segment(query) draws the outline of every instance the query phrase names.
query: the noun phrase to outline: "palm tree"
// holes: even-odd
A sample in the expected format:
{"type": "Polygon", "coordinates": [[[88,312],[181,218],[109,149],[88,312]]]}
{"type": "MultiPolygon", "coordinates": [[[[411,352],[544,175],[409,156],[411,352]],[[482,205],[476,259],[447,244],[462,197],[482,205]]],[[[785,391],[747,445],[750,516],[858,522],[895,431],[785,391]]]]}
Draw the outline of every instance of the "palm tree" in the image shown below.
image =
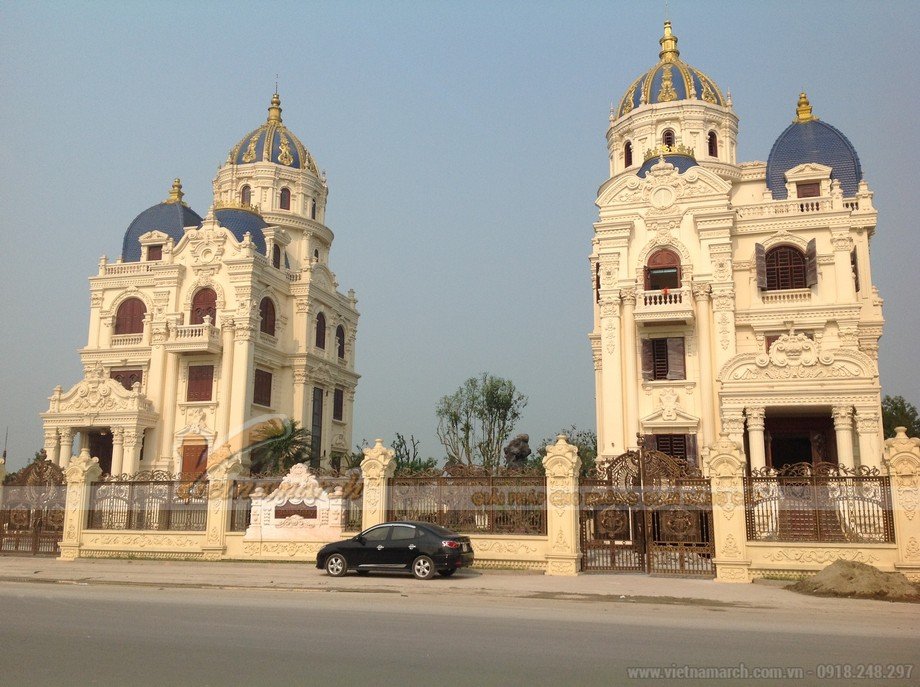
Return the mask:
{"type": "Polygon", "coordinates": [[[310,432],[305,428],[300,426],[296,420],[290,419],[281,420],[275,419],[267,422],[253,434],[253,443],[251,447],[251,472],[256,473],[278,473],[287,472],[294,464],[305,461],[309,457],[311,442],[310,432]]]}

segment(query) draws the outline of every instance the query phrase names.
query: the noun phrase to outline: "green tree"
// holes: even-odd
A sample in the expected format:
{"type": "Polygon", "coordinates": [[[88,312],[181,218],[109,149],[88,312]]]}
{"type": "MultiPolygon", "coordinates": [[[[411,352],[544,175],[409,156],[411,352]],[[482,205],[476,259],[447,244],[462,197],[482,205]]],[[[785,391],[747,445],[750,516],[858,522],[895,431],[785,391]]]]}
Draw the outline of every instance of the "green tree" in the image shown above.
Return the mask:
{"type": "Polygon", "coordinates": [[[411,433],[408,442],[402,434],[397,432],[392,443],[392,448],[395,454],[396,470],[404,474],[423,472],[437,467],[437,460],[433,458],[424,459],[420,457],[418,452],[419,442],[411,433]]]}
{"type": "Polygon", "coordinates": [[[556,443],[558,433],[565,435],[568,443],[574,445],[578,450],[578,456],[581,461],[581,474],[585,475],[594,467],[597,457],[597,435],[594,430],[586,429],[578,429],[573,423],[571,426],[562,430],[552,437],[543,440],[537,452],[537,456],[540,463],[546,454],[546,445],[556,443]]]}
{"type": "Polygon", "coordinates": [[[469,465],[480,465],[489,470],[500,464],[503,445],[511,434],[527,402],[527,397],[520,393],[511,381],[484,373],[477,377],[470,377],[454,394],[441,398],[435,410],[438,420],[437,434],[446,451],[448,462],[469,465]]]}
{"type": "Polygon", "coordinates": [[[310,451],[310,433],[295,420],[291,419],[279,420],[274,418],[253,435],[254,443],[251,448],[251,472],[256,473],[280,473],[288,471],[294,464],[307,461],[310,451]]]}
{"type": "Polygon", "coordinates": [[[917,408],[901,396],[890,396],[886,395],[881,402],[883,423],[883,431],[886,438],[895,437],[895,427],[904,426],[907,430],[907,435],[911,437],[920,436],[920,419],[917,408]]]}

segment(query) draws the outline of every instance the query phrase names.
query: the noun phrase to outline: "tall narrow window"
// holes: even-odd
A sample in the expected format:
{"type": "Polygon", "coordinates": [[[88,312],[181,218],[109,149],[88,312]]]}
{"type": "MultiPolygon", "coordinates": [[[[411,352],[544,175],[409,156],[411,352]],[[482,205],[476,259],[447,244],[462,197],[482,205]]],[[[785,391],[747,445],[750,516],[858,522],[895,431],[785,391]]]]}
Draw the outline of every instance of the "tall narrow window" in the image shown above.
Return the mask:
{"type": "Polygon", "coordinates": [[[281,268],[282,249],[275,243],[272,250],[272,265],[276,268],[281,268]]]}
{"type": "Polygon", "coordinates": [[[291,191],[287,188],[282,188],[280,194],[280,209],[287,210],[291,210],[291,191]]]}
{"type": "Polygon", "coordinates": [[[254,375],[253,403],[260,406],[271,407],[272,391],[272,382],[273,376],[270,372],[256,368],[254,375]]]}
{"type": "Polygon", "coordinates": [[[198,439],[183,443],[182,450],[182,473],[188,476],[199,475],[203,474],[207,467],[208,446],[198,439]]]}
{"type": "Polygon", "coordinates": [[[317,205],[315,199],[311,199],[310,204],[310,218],[316,221],[317,215],[317,205]]]}
{"type": "Polygon", "coordinates": [[[675,144],[675,134],[673,130],[668,129],[663,132],[662,141],[663,145],[669,148],[673,148],[675,144]]]}
{"type": "Polygon", "coordinates": [[[807,288],[806,277],[806,259],[804,254],[796,248],[791,246],[779,246],[765,252],[765,261],[766,290],[771,291],[776,290],[799,289],[807,288]]]}
{"type": "Polygon", "coordinates": [[[684,337],[642,339],[642,371],[643,379],[647,381],[660,380],[679,380],[686,379],[686,372],[684,342],[684,337]]]}
{"type": "Polygon", "coordinates": [[[715,131],[710,131],[707,138],[708,148],[708,153],[710,157],[718,157],[718,142],[717,135],[715,131]]]}
{"type": "Polygon", "coordinates": [[[344,417],[344,390],[340,388],[336,388],[334,391],[333,412],[333,420],[342,421],[344,417]]]}
{"type": "Polygon", "coordinates": [[[276,327],[276,314],[274,304],[270,297],[264,297],[260,303],[260,314],[261,320],[260,327],[260,331],[269,335],[274,336],[276,327]]]}
{"type": "Polygon", "coordinates": [[[312,401],[312,417],[310,441],[311,445],[310,456],[310,466],[317,469],[320,465],[322,441],[323,407],[324,390],[319,387],[314,387],[312,401]]]}
{"type": "Polygon", "coordinates": [[[646,269],[645,290],[679,289],[681,284],[680,265],[679,256],[671,250],[661,249],[652,253],[647,262],[646,269]]]}
{"type": "Polygon", "coordinates": [[[852,273],[854,281],[855,291],[858,293],[860,290],[860,285],[858,265],[858,260],[857,255],[855,247],[851,252],[850,257],[850,261],[852,273]]]}
{"type": "Polygon", "coordinates": [[[117,310],[115,320],[114,334],[118,335],[125,334],[133,334],[142,333],[144,326],[144,318],[146,314],[146,306],[139,298],[128,298],[120,304],[117,310]]]}
{"type": "Polygon", "coordinates": [[[345,328],[340,324],[336,329],[335,340],[336,338],[336,346],[338,358],[344,360],[345,358],[345,328]]]}
{"type": "Polygon", "coordinates": [[[624,147],[624,164],[627,168],[633,165],[633,155],[632,146],[631,142],[627,141],[624,147]]]}
{"type": "Polygon", "coordinates": [[[252,197],[251,188],[249,185],[245,185],[241,188],[240,195],[240,201],[242,205],[251,205],[252,197]]]}
{"type": "Polygon", "coordinates": [[[323,313],[321,312],[317,314],[315,325],[315,346],[321,349],[325,349],[326,331],[326,319],[323,313]]]}
{"type": "Polygon", "coordinates": [[[216,306],[217,296],[215,291],[209,287],[205,287],[196,292],[192,300],[192,307],[190,315],[190,324],[203,324],[205,316],[210,316],[210,321],[213,326],[216,321],[216,306]]]}
{"type": "Polygon", "coordinates": [[[213,365],[189,365],[188,370],[188,374],[187,395],[186,400],[190,402],[203,401],[211,401],[212,397],[213,377],[214,369],[213,365]]]}

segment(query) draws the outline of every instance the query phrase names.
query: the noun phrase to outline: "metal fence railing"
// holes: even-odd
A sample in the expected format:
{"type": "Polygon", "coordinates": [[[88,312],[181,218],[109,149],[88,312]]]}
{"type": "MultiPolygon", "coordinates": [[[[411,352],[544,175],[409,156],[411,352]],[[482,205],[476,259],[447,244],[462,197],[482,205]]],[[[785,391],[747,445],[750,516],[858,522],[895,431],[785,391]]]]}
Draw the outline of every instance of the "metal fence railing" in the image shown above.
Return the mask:
{"type": "Polygon", "coordinates": [[[173,475],[160,471],[140,472],[128,479],[124,477],[112,478],[92,484],[87,522],[88,529],[117,530],[196,531],[204,531],[206,527],[208,482],[204,476],[173,475]]]}

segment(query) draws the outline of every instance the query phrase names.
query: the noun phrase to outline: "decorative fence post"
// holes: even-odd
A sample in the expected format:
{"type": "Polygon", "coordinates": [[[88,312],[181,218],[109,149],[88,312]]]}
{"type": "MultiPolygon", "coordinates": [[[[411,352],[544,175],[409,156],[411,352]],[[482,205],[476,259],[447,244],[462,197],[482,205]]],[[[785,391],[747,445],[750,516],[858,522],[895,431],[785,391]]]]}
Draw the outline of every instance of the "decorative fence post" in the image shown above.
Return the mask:
{"type": "Polygon", "coordinates": [[[913,581],[920,581],[920,439],[907,437],[905,427],[896,427],[896,437],[885,441],[883,465],[890,478],[892,497],[892,509],[895,531],[895,539],[898,549],[898,560],[894,568],[913,581]]]}
{"type": "Polygon", "coordinates": [[[66,486],[66,498],[62,540],[60,544],[60,560],[75,560],[79,555],[81,536],[86,524],[91,492],[91,484],[99,479],[102,473],[97,458],[90,457],[89,449],[82,449],[79,455],[71,458],[65,470],[66,486]]]}
{"type": "Polygon", "coordinates": [[[361,467],[364,483],[364,489],[362,515],[362,530],[372,526],[386,521],[388,504],[388,480],[396,472],[395,451],[384,446],[382,439],[376,438],[374,448],[363,448],[364,458],[361,463],[361,467]]]}
{"type": "Polygon", "coordinates": [[[548,445],[542,462],[546,472],[547,490],[547,534],[549,538],[549,549],[546,570],[546,575],[577,575],[581,567],[581,555],[579,529],[579,506],[578,477],[581,465],[577,448],[567,442],[565,434],[559,434],[555,444],[548,445]]]}
{"type": "Polygon", "coordinates": [[[206,539],[202,547],[204,560],[221,560],[226,549],[226,534],[228,530],[231,511],[229,506],[230,498],[230,491],[234,480],[246,471],[238,455],[231,458],[221,460],[208,467],[206,539]]]}
{"type": "Polygon", "coordinates": [[[716,580],[721,582],[740,583],[749,583],[749,570],[751,562],[746,555],[747,534],[744,495],[744,477],[746,461],[737,444],[729,439],[728,435],[723,432],[718,440],[704,452],[704,474],[710,478],[713,510],[713,544],[715,555],[713,562],[716,568],[716,580]]]}

